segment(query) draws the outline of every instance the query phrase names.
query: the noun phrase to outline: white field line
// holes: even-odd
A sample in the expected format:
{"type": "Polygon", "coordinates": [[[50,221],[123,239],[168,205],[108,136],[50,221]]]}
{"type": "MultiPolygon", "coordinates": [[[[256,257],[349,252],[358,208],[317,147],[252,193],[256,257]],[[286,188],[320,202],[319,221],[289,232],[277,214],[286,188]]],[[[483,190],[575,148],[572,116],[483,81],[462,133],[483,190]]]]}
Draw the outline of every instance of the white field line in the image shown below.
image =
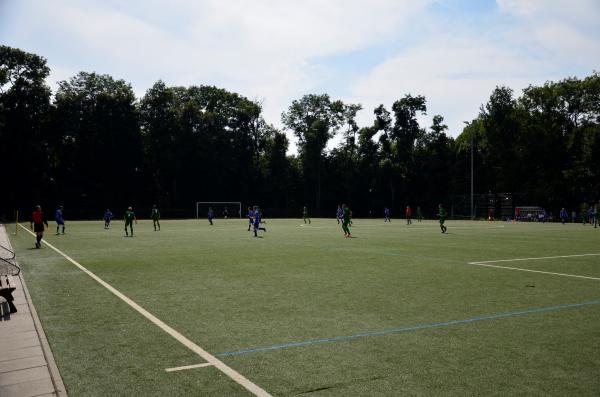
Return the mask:
{"type": "Polygon", "coordinates": [[[469,262],[469,264],[475,265],[491,263],[510,262],[521,261],[542,260],[546,259],[567,258],[575,257],[596,256],[600,256],[600,253],[589,253],[587,254],[576,254],[572,255],[554,256],[541,257],[519,258],[509,259],[497,260],[485,261],[473,262],[469,262]]]}
{"type": "MultiPolygon", "coordinates": [[[[146,318],[186,347],[207,361],[207,363],[215,367],[239,384],[255,395],[261,397],[271,397],[271,395],[261,388],[202,348],[166,324],[109,284],[67,255],[43,239],[43,243],[54,250],[89,276],[146,318]]],[[[35,237],[35,234],[25,227],[20,224],[18,225],[35,237]]]]}
{"type": "Polygon", "coordinates": [[[553,275],[563,276],[568,277],[588,279],[595,280],[600,280],[600,278],[594,277],[585,276],[568,274],[551,272],[541,271],[536,270],[526,269],[511,267],[501,266],[488,264],[468,263],[477,266],[483,266],[488,267],[505,269],[521,271],[528,272],[539,273],[553,275]]]}
{"type": "Polygon", "coordinates": [[[469,262],[468,264],[472,265],[481,266],[504,269],[521,271],[528,272],[562,276],[567,277],[587,279],[596,280],[600,280],[600,278],[587,276],[569,274],[527,269],[512,267],[496,265],[490,263],[509,262],[520,261],[541,260],[546,259],[567,258],[578,257],[595,256],[599,256],[599,253],[592,253],[590,254],[582,254],[570,255],[556,256],[544,257],[522,258],[489,261],[475,262],[469,262]]]}
{"type": "Polygon", "coordinates": [[[172,372],[190,369],[199,368],[210,366],[212,366],[212,364],[210,363],[201,363],[203,364],[199,364],[183,366],[178,367],[170,368],[165,369],[166,372],[172,372]]]}

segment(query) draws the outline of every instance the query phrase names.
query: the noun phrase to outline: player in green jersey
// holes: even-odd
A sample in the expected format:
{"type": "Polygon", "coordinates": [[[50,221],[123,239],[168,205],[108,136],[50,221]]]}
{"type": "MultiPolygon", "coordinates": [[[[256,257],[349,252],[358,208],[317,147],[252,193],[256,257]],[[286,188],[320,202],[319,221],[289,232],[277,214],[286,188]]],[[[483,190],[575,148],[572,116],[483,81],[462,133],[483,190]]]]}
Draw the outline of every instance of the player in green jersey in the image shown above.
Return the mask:
{"type": "Polygon", "coordinates": [[[137,221],[134,213],[132,209],[132,207],[128,207],[128,208],[124,215],[125,227],[126,236],[130,236],[129,235],[127,228],[129,226],[131,234],[131,237],[133,237],[133,225],[134,221],[137,225],[137,221]]]}
{"type": "Polygon", "coordinates": [[[438,214],[439,218],[440,226],[442,233],[446,233],[447,229],[444,225],[446,219],[447,213],[445,209],[443,208],[442,204],[439,204],[439,212],[438,214]]]}
{"type": "Polygon", "coordinates": [[[345,237],[351,237],[349,226],[351,222],[351,213],[350,209],[345,205],[347,204],[343,204],[342,207],[343,214],[342,215],[342,228],[344,232],[345,237]]]}
{"type": "Polygon", "coordinates": [[[308,224],[312,223],[311,222],[310,217],[309,219],[308,211],[306,206],[304,206],[303,209],[303,219],[305,224],[306,224],[308,219],[308,224]]]}
{"type": "Polygon", "coordinates": [[[153,221],[154,229],[156,232],[157,230],[157,225],[158,227],[158,231],[160,231],[160,221],[159,223],[160,217],[160,213],[158,209],[156,204],[155,204],[152,209],[151,213],[151,217],[153,221]]]}
{"type": "Polygon", "coordinates": [[[423,217],[420,206],[418,206],[416,212],[417,210],[417,216],[418,222],[422,222],[423,218],[423,217]]]}

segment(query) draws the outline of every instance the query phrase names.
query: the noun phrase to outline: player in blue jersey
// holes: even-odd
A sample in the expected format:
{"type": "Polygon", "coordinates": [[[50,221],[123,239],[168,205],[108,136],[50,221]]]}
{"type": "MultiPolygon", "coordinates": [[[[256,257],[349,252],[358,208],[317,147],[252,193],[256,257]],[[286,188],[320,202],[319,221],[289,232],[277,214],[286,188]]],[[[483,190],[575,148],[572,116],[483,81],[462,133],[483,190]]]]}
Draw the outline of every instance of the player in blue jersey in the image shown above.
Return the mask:
{"type": "Polygon", "coordinates": [[[59,227],[63,226],[62,227],[62,233],[64,236],[65,232],[65,223],[63,217],[63,211],[62,213],[63,207],[61,206],[56,210],[55,215],[55,221],[57,225],[56,230],[56,235],[59,235],[59,227]]]}
{"type": "Polygon", "coordinates": [[[214,213],[214,212],[212,208],[213,207],[209,207],[207,215],[207,219],[208,219],[210,225],[213,225],[214,213]]]}
{"type": "Polygon", "coordinates": [[[387,207],[385,207],[384,210],[384,222],[391,222],[390,217],[390,209],[387,207]]]}
{"type": "Polygon", "coordinates": [[[254,230],[253,228],[254,233],[254,237],[257,237],[257,230],[261,230],[266,232],[266,228],[262,227],[260,227],[261,221],[261,212],[258,206],[254,206],[254,219],[253,217],[254,224],[253,222],[254,230]]]}
{"type": "Polygon", "coordinates": [[[104,229],[108,229],[110,225],[110,223],[113,217],[113,213],[108,209],[106,209],[103,218],[105,225],[104,224],[104,229]]]}
{"type": "Polygon", "coordinates": [[[253,207],[248,207],[247,215],[248,223],[248,231],[250,231],[250,230],[253,225],[253,221],[255,213],[254,212],[252,208],[253,207]]]}
{"type": "Polygon", "coordinates": [[[342,205],[338,205],[336,213],[336,219],[338,224],[340,224],[341,221],[343,216],[343,210],[341,206],[342,205]]]}
{"type": "Polygon", "coordinates": [[[561,219],[561,223],[564,225],[566,223],[568,216],[566,209],[563,207],[561,210],[559,215],[561,219]]]}

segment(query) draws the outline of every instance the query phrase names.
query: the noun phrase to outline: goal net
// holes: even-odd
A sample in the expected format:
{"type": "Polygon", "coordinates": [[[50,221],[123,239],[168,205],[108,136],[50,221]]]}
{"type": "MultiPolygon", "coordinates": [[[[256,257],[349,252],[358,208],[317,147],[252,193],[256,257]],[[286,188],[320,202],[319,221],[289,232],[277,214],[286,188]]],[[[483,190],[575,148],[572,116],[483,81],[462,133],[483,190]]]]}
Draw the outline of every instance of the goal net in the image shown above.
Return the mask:
{"type": "Polygon", "coordinates": [[[241,202],[196,202],[196,219],[206,218],[210,207],[212,208],[215,219],[240,218],[242,217],[242,209],[241,202]]]}

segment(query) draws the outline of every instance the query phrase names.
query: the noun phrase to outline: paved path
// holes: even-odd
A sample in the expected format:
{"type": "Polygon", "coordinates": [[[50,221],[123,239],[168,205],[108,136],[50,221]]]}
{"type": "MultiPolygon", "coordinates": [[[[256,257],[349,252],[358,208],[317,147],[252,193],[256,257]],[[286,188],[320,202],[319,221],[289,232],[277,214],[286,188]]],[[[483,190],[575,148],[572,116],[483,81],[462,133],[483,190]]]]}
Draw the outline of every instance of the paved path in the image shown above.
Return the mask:
{"type": "MultiPolygon", "coordinates": [[[[65,388],[55,363],[45,335],[29,294],[22,273],[13,279],[16,289],[13,294],[18,312],[5,321],[0,321],[0,396],[5,397],[46,396],[67,396],[65,388]]],[[[0,245],[7,247],[12,249],[4,226],[0,224],[0,245]]]]}

